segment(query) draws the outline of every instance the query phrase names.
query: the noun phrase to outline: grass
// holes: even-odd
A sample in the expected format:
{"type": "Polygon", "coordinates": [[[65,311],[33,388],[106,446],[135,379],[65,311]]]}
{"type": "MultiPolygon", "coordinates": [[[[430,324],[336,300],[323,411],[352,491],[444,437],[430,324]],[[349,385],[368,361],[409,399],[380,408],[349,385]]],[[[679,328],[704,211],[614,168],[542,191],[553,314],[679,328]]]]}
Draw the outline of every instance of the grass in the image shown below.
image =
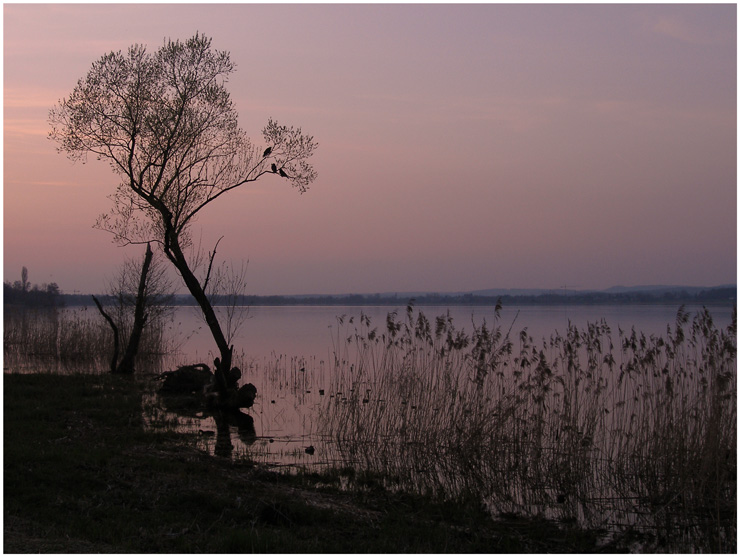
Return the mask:
{"type": "Polygon", "coordinates": [[[365,315],[359,323],[347,322],[336,340],[332,395],[323,413],[324,432],[339,447],[334,459],[386,479],[385,483],[452,501],[481,500],[492,512],[550,518],[614,532],[644,531],[653,550],[735,552],[737,527],[736,492],[736,320],[725,330],[716,329],[706,309],[692,319],[681,309],[665,338],[621,330],[615,338],[606,323],[590,324],[582,331],[573,326],[536,344],[525,330],[514,339],[499,323],[475,325],[471,335],[457,329],[447,314],[432,322],[409,306],[404,319],[390,313],[383,329],[375,327],[365,315]]]}
{"type": "Polygon", "coordinates": [[[599,545],[596,533],[547,522],[511,516],[497,521],[479,504],[445,502],[438,499],[383,490],[377,482],[365,481],[362,491],[341,491],[335,474],[289,477],[269,472],[246,461],[214,458],[196,449],[194,439],[171,430],[145,430],[142,426],[142,385],[136,379],[111,375],[5,374],[4,383],[4,552],[222,553],[261,552],[293,553],[354,552],[564,552],[623,551],[627,545],[599,545]]]}

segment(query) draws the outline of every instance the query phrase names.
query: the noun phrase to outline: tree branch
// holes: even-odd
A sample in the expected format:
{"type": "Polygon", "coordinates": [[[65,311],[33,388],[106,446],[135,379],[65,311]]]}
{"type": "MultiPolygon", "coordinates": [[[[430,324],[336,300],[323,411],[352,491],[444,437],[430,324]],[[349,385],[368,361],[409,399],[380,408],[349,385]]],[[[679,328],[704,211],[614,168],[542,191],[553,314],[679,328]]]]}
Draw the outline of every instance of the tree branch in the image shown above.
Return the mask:
{"type": "Polygon", "coordinates": [[[209,264],[206,275],[203,285],[203,290],[206,291],[210,277],[212,269],[213,262],[216,254],[216,250],[218,245],[223,238],[223,236],[221,236],[214,247],[213,252],[209,254],[209,264]]]}
{"type": "Polygon", "coordinates": [[[99,311],[109,324],[113,331],[114,345],[114,350],[110,365],[111,372],[115,373],[117,367],[117,363],[119,351],[119,331],[110,315],[106,313],[97,297],[93,295],[92,297],[99,311]]]}

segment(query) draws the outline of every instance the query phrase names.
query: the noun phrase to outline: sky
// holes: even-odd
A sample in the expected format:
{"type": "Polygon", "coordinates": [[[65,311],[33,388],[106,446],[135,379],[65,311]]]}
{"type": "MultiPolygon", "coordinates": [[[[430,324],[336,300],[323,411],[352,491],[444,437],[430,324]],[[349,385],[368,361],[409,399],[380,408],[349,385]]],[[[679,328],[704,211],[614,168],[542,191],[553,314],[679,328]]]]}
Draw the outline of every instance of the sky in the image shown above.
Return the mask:
{"type": "Polygon", "coordinates": [[[63,292],[101,293],[126,257],[144,258],[142,246],[119,248],[108,233],[92,228],[97,216],[108,211],[118,179],[104,162],[72,163],[48,137],[48,114],[102,55],[140,43],[155,51],[168,38],[184,40],[199,32],[212,38],[214,49],[229,51],[236,68],[228,84],[243,129],[258,142],[269,118],[301,128],[320,144],[312,160],[319,177],[304,195],[272,176],[225,195],[202,213],[194,232],[208,250],[222,235],[217,257],[238,267],[248,260],[248,293],[261,295],[429,291],[452,292],[491,288],[601,289],[616,285],[672,284],[710,286],[737,282],[737,20],[735,4],[705,5],[473,5],[93,4],[4,4],[3,9],[3,280],[18,281],[26,265],[31,283],[57,283],[63,292]]]}

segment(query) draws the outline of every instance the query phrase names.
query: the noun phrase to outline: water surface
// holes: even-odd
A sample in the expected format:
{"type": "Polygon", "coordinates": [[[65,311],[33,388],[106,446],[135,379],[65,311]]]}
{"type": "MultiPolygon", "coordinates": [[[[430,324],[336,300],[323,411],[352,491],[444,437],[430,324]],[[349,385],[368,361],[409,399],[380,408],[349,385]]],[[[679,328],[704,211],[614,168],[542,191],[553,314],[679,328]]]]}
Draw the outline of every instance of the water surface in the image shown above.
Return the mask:
{"type": "MultiPolygon", "coordinates": [[[[242,382],[251,382],[258,388],[258,397],[249,413],[255,418],[257,440],[246,444],[233,432],[234,451],[276,466],[321,467],[332,463],[333,446],[330,441],[320,437],[319,413],[329,397],[337,396],[331,390],[333,356],[347,346],[345,340],[360,323],[360,315],[370,316],[372,327],[384,332],[387,313],[395,311],[399,320],[405,319],[406,306],[261,306],[249,308],[241,327],[232,340],[235,350],[235,362],[243,370],[242,382]],[[306,448],[318,446],[322,449],[307,455],[306,448]]],[[[640,305],[578,306],[559,305],[508,307],[501,311],[498,323],[504,333],[510,330],[513,338],[525,327],[537,344],[557,331],[564,335],[570,323],[579,328],[604,320],[612,328],[612,337],[616,342],[619,328],[628,333],[632,328],[647,335],[665,336],[668,328],[674,329],[678,305],[640,305]]],[[[180,352],[170,359],[169,368],[186,363],[206,362],[210,365],[218,353],[197,307],[182,307],[176,309],[172,326],[180,341],[180,352]]],[[[419,306],[413,311],[424,313],[433,324],[434,317],[449,313],[457,328],[470,332],[485,321],[489,327],[496,322],[494,306],[419,306]]],[[[726,306],[709,307],[717,328],[725,328],[731,321],[733,308],[726,306]]],[[[216,426],[212,419],[188,422],[188,428],[216,433],[216,426]]],[[[215,438],[211,436],[204,436],[204,443],[213,453],[215,438]]],[[[702,306],[686,306],[686,310],[693,316],[702,306]]],[[[223,308],[219,308],[220,316],[225,317],[223,308]]]]}
{"type": "MultiPolygon", "coordinates": [[[[361,313],[370,317],[373,325],[383,329],[387,314],[397,310],[400,319],[404,317],[406,305],[392,306],[260,306],[248,308],[248,314],[236,336],[232,339],[236,352],[243,352],[248,358],[258,361],[278,355],[323,359],[329,358],[337,342],[337,333],[343,331],[336,319],[343,315],[345,323],[351,318],[358,322],[361,313]]],[[[577,306],[559,305],[555,306],[536,306],[506,307],[502,310],[499,322],[506,332],[511,325],[514,336],[525,327],[536,342],[556,332],[565,333],[569,322],[581,328],[590,322],[606,321],[616,336],[618,326],[627,331],[632,327],[647,334],[665,335],[667,326],[673,326],[679,305],[635,305],[577,306]]],[[[181,343],[181,355],[188,364],[198,361],[211,362],[217,354],[212,338],[196,307],[177,308],[174,320],[181,343]]],[[[494,306],[418,306],[414,312],[423,312],[430,320],[449,311],[457,327],[472,331],[474,322],[479,327],[485,319],[489,326],[494,322],[494,306]]],[[[730,323],[732,310],[730,306],[714,306],[709,308],[718,327],[725,327],[730,323]]],[[[686,310],[693,315],[702,306],[687,306],[686,310]]]]}

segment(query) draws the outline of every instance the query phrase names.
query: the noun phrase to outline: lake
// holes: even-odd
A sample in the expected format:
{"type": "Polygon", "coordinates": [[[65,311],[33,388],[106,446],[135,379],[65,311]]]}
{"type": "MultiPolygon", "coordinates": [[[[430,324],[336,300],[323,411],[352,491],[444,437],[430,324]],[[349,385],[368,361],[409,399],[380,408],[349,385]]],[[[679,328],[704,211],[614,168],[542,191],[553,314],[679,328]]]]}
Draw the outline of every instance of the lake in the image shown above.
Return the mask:
{"type": "MultiPolygon", "coordinates": [[[[359,324],[361,314],[370,317],[372,327],[384,332],[387,313],[397,311],[399,320],[405,319],[406,306],[265,306],[251,307],[232,343],[235,347],[235,362],[242,370],[242,383],[251,382],[258,388],[258,397],[250,413],[255,419],[257,439],[245,443],[233,432],[234,451],[276,466],[318,468],[335,463],[331,445],[319,439],[319,414],[333,395],[330,391],[336,379],[332,375],[334,353],[346,350],[345,340],[359,324]],[[323,449],[310,456],[305,449],[321,443],[323,449]]],[[[566,333],[569,322],[580,329],[604,319],[611,328],[613,341],[618,338],[618,327],[627,332],[633,327],[646,335],[666,336],[667,326],[674,328],[678,306],[660,305],[570,306],[569,305],[508,307],[501,310],[499,322],[504,333],[510,329],[513,340],[524,327],[538,344],[555,332],[566,333]]],[[[210,366],[218,353],[197,307],[178,307],[169,326],[180,344],[179,352],[169,360],[169,370],[181,364],[206,363],[210,366]]],[[[423,312],[433,324],[434,317],[450,313],[457,328],[470,332],[485,321],[490,327],[496,318],[494,306],[418,306],[414,313],[423,312]]],[[[202,443],[210,452],[214,452],[216,425],[211,418],[187,422],[189,428],[206,432],[202,443]]],[[[725,328],[732,320],[732,307],[716,306],[709,308],[717,328],[725,328]]],[[[693,316],[702,306],[687,306],[686,310],[693,316]]],[[[221,318],[225,318],[225,309],[217,308],[221,318]]]]}
{"type": "MultiPolygon", "coordinates": [[[[406,305],[392,306],[261,306],[248,308],[246,318],[232,342],[237,353],[243,353],[249,360],[260,361],[278,356],[326,359],[331,355],[339,327],[337,318],[345,315],[345,324],[352,316],[357,323],[361,313],[370,317],[372,325],[383,330],[388,312],[397,311],[399,319],[405,318],[406,305]]],[[[667,326],[675,323],[678,306],[661,305],[559,306],[537,306],[505,307],[501,312],[499,321],[505,333],[513,323],[512,332],[514,336],[525,327],[536,342],[556,331],[563,333],[567,328],[569,322],[580,328],[604,318],[616,336],[618,326],[627,331],[632,327],[647,334],[665,335],[667,326]]],[[[206,362],[210,364],[217,355],[215,345],[197,307],[179,307],[170,325],[180,345],[179,359],[184,363],[206,362]]],[[[479,327],[485,319],[489,327],[494,321],[494,306],[418,306],[414,312],[423,312],[430,320],[449,311],[457,327],[472,331],[474,322],[479,327]]],[[[723,328],[731,322],[732,309],[729,305],[708,307],[717,326],[723,328]]],[[[686,306],[686,310],[693,316],[702,306],[686,306]]],[[[218,311],[223,318],[225,312],[220,307],[218,311]]]]}

